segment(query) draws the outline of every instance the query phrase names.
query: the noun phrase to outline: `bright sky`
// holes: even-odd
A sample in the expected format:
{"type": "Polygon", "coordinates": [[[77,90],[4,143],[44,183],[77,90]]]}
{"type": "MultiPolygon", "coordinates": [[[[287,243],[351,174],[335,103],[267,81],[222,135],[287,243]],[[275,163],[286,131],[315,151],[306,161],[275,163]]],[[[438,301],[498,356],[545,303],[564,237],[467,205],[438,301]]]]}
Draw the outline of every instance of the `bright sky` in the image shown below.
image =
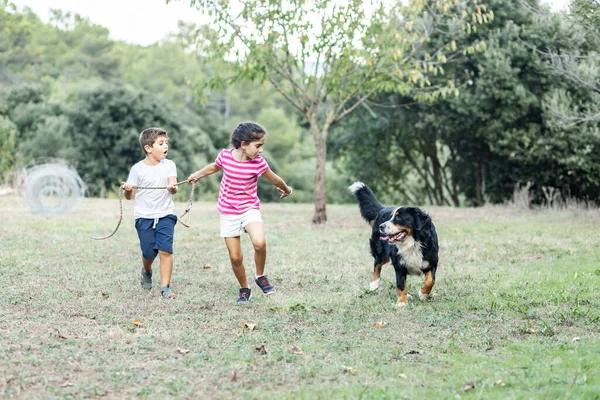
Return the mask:
{"type": "MultiPolygon", "coordinates": [[[[49,9],[59,9],[79,14],[92,22],[103,26],[109,29],[111,39],[142,45],[150,45],[164,38],[170,33],[177,31],[177,24],[179,20],[198,23],[203,20],[200,12],[191,8],[189,0],[173,0],[167,5],[165,0],[9,0],[20,8],[27,6],[44,21],[49,22],[49,9]]],[[[544,3],[550,4],[553,10],[562,10],[567,8],[569,0],[540,0],[544,3]]]]}

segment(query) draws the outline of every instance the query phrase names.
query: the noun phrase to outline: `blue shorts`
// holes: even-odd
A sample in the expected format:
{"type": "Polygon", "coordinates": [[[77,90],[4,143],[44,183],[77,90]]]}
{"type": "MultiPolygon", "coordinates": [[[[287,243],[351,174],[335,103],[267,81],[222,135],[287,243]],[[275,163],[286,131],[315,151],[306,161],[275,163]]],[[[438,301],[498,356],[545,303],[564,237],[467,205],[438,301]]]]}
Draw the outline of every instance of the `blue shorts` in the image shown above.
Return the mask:
{"type": "Polygon", "coordinates": [[[139,218],[135,219],[135,227],[137,231],[140,242],[140,246],[143,258],[148,259],[154,259],[157,255],[159,250],[172,254],[173,250],[174,227],[177,222],[177,215],[171,214],[161,218],[155,223],[155,219],[139,218]]]}

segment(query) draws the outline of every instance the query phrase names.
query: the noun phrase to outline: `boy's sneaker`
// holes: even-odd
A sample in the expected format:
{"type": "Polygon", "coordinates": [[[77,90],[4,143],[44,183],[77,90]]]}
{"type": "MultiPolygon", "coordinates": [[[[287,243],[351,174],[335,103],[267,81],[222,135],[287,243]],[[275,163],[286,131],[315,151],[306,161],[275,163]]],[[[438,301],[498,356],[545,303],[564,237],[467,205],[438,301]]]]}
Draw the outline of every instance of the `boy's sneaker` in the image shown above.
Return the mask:
{"type": "Polygon", "coordinates": [[[264,276],[264,275],[260,277],[255,279],[256,284],[259,286],[265,295],[269,295],[273,293],[275,293],[275,289],[269,282],[266,276],[264,276]]]}
{"type": "Polygon", "coordinates": [[[240,288],[239,293],[239,297],[237,301],[237,305],[242,304],[248,303],[252,296],[250,288],[240,288]]]}
{"type": "Polygon", "coordinates": [[[152,272],[146,272],[142,266],[140,281],[141,285],[141,287],[144,289],[150,290],[152,287],[152,272]]]}
{"type": "Polygon", "coordinates": [[[161,288],[161,293],[162,297],[169,299],[175,299],[175,295],[170,288],[170,284],[167,285],[161,288]]]}

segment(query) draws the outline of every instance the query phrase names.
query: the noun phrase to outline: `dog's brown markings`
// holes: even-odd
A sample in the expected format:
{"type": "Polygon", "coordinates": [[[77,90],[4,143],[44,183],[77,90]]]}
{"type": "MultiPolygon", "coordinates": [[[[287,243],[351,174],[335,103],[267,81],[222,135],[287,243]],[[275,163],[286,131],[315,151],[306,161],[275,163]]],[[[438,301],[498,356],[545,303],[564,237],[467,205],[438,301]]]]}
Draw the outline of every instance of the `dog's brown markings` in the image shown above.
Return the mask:
{"type": "Polygon", "coordinates": [[[432,276],[432,273],[433,272],[429,271],[425,273],[425,279],[421,291],[424,294],[430,294],[433,287],[435,283],[435,281],[432,276]]]}
{"type": "Polygon", "coordinates": [[[407,286],[405,282],[405,289],[403,290],[397,288],[397,303],[400,304],[400,303],[407,304],[408,300],[408,296],[407,298],[408,293],[407,286]]]}
{"type": "Polygon", "coordinates": [[[384,265],[389,262],[389,258],[388,258],[385,260],[380,264],[375,265],[373,274],[370,282],[373,282],[379,280],[380,278],[382,267],[384,265]]]}
{"type": "Polygon", "coordinates": [[[412,230],[410,227],[408,227],[400,225],[395,225],[399,232],[403,230],[407,231],[407,236],[412,236],[413,231],[412,230]]]}

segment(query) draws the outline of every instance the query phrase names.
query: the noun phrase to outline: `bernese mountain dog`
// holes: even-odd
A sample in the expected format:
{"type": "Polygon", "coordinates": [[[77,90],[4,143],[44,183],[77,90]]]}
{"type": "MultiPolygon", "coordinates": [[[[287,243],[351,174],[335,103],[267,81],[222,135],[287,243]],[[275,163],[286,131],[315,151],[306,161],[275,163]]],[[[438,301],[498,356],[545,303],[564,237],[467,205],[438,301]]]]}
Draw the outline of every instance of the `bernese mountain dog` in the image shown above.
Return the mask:
{"type": "Polygon", "coordinates": [[[370,290],[378,290],[380,283],[380,278],[382,266],[391,260],[393,266],[395,270],[396,280],[397,306],[405,306],[408,301],[408,294],[406,281],[407,275],[424,275],[424,283],[419,294],[420,300],[426,300],[430,295],[435,282],[435,276],[438,263],[438,253],[439,249],[437,233],[429,215],[417,207],[400,207],[394,208],[381,205],[370,188],[362,182],[356,182],[348,188],[352,193],[358,202],[361,215],[372,227],[372,231],[370,241],[371,253],[374,259],[374,271],[370,281],[370,290]]]}

